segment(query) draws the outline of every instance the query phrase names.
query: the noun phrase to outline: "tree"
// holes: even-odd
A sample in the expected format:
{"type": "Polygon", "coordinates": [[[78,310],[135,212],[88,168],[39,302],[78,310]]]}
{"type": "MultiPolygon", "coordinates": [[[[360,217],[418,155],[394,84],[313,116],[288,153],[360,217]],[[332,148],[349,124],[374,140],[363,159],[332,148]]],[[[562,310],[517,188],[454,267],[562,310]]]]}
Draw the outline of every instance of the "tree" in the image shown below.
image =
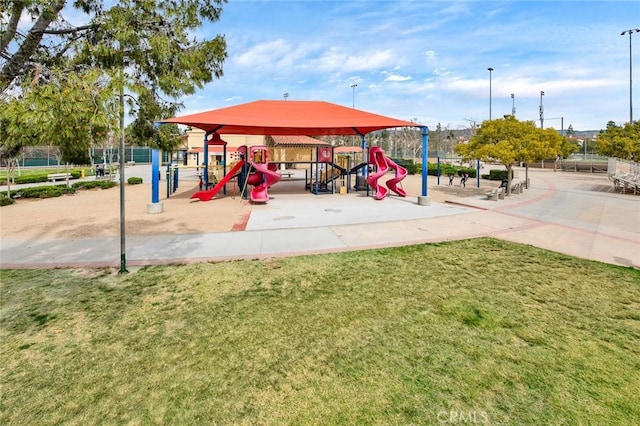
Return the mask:
{"type": "Polygon", "coordinates": [[[606,130],[600,132],[597,139],[596,146],[596,152],[601,155],[634,161],[640,161],[640,121],[634,121],[633,124],[625,123],[624,126],[618,126],[612,121],[608,121],[606,130]]]}
{"type": "Polygon", "coordinates": [[[531,121],[531,125],[533,125],[533,135],[525,139],[522,144],[518,160],[525,162],[525,184],[528,189],[529,184],[528,171],[530,162],[538,161],[556,157],[561,154],[563,139],[554,128],[541,129],[535,128],[535,124],[531,121]]]}
{"type": "MultiPolygon", "coordinates": [[[[580,147],[577,143],[573,142],[568,138],[566,137],[562,137],[562,140],[560,148],[560,154],[561,158],[567,158],[571,156],[571,154],[575,153],[575,152],[579,151],[580,147]]],[[[586,140],[585,138],[585,142],[586,144],[586,140]]]]}
{"type": "Polygon", "coordinates": [[[209,40],[199,40],[192,36],[205,22],[215,22],[219,19],[225,0],[183,0],[179,2],[163,0],[124,0],[109,8],[105,8],[106,0],[77,0],[70,2],[63,0],[5,0],[0,15],[3,23],[0,39],[0,54],[5,61],[0,70],[0,91],[5,92],[35,79],[47,79],[56,67],[68,73],[85,71],[88,67],[100,69],[116,84],[104,87],[118,91],[127,91],[139,99],[139,107],[131,110],[136,116],[135,123],[147,125],[165,116],[175,114],[180,105],[172,101],[185,94],[190,94],[207,83],[222,76],[222,65],[227,56],[225,36],[217,36],[209,40]],[[62,13],[71,11],[83,13],[87,16],[86,25],[72,26],[62,13]],[[23,14],[31,17],[31,27],[23,29],[19,28],[20,19],[23,14]]]}
{"type": "Polygon", "coordinates": [[[69,166],[74,163],[87,164],[90,144],[106,139],[109,129],[116,123],[117,114],[113,110],[113,101],[108,92],[101,87],[109,84],[97,70],[80,73],[64,73],[53,68],[45,84],[35,83],[24,90],[20,96],[10,99],[0,113],[0,119],[4,126],[2,145],[7,148],[34,145],[51,145],[56,147],[68,171],[69,166]]]}
{"type": "Polygon", "coordinates": [[[175,150],[177,146],[181,144],[185,132],[181,132],[178,124],[164,124],[157,129],[146,125],[135,125],[133,123],[126,128],[126,139],[132,144],[140,146],[152,146],[164,151],[170,152],[175,150]]]}
{"type": "Polygon", "coordinates": [[[538,129],[533,121],[520,121],[512,116],[505,116],[505,118],[485,121],[471,138],[469,143],[456,145],[454,150],[468,160],[475,158],[485,161],[496,161],[506,166],[508,179],[507,193],[510,193],[513,164],[518,161],[523,161],[527,162],[557,156],[562,140],[555,129],[538,129]]]}
{"type": "MultiPolygon", "coordinates": [[[[18,161],[22,154],[23,146],[20,140],[10,143],[7,134],[8,122],[0,112],[0,165],[6,168],[7,194],[9,196],[14,177],[15,171],[18,165],[18,161]]],[[[0,111],[5,111],[7,107],[6,101],[0,100],[0,111]]]]}

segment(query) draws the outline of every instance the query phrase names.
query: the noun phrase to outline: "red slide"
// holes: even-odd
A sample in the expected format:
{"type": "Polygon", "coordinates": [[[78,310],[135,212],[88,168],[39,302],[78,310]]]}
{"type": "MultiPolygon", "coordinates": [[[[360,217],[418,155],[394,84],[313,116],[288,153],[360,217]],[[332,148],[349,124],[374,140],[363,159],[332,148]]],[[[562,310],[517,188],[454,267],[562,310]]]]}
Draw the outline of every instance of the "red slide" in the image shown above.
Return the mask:
{"type": "Polygon", "coordinates": [[[244,161],[240,160],[234,166],[229,173],[226,174],[220,182],[211,189],[197,192],[192,195],[191,199],[197,198],[201,201],[208,201],[212,199],[229,180],[236,176],[240,169],[244,165],[244,161]]]}
{"type": "Polygon", "coordinates": [[[382,149],[379,147],[375,146],[370,148],[369,153],[369,163],[376,164],[376,172],[368,175],[366,179],[368,183],[376,192],[374,196],[376,200],[381,200],[388,194],[388,189],[379,184],[378,180],[387,173],[388,169],[387,160],[382,149]]]}
{"type": "Polygon", "coordinates": [[[249,148],[248,162],[262,178],[260,183],[250,192],[250,200],[255,203],[267,203],[269,198],[267,189],[281,179],[281,175],[269,168],[267,146],[253,146],[249,148]],[[257,162],[254,160],[262,155],[262,162],[257,162]]]}
{"type": "Polygon", "coordinates": [[[396,176],[386,181],[386,186],[400,196],[405,197],[407,194],[405,190],[396,186],[407,176],[407,171],[404,167],[400,166],[386,156],[387,165],[391,168],[395,170],[396,176]]]}

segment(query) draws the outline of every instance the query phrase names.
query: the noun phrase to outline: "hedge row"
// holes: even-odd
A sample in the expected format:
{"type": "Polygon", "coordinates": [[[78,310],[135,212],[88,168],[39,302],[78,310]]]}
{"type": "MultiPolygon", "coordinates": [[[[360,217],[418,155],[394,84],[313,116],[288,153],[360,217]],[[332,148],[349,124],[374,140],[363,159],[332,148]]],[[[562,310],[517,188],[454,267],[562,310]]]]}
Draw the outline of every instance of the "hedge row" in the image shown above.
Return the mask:
{"type": "MultiPolygon", "coordinates": [[[[507,179],[508,175],[508,171],[505,169],[493,169],[489,171],[489,174],[483,174],[482,177],[483,179],[494,180],[499,180],[501,181],[507,179]]],[[[511,170],[511,176],[513,179],[514,175],[514,171],[512,170],[511,170]]]]}
{"type": "MultiPolygon", "coordinates": [[[[19,176],[14,176],[13,184],[20,184],[39,183],[48,181],[47,176],[55,171],[49,170],[43,170],[41,171],[28,171],[30,172],[19,176]]],[[[82,175],[82,169],[73,169],[69,172],[71,176],[70,179],[79,179],[82,175]]],[[[6,177],[0,179],[0,185],[7,185],[6,177]]]]}
{"type": "Polygon", "coordinates": [[[10,197],[7,197],[6,191],[0,194],[0,206],[12,204],[15,199],[24,198],[36,198],[40,199],[58,197],[67,194],[73,194],[78,190],[84,190],[96,188],[106,189],[111,188],[117,185],[115,182],[109,181],[80,181],[82,182],[77,182],[68,187],[64,184],[22,188],[10,191],[10,197]]]}

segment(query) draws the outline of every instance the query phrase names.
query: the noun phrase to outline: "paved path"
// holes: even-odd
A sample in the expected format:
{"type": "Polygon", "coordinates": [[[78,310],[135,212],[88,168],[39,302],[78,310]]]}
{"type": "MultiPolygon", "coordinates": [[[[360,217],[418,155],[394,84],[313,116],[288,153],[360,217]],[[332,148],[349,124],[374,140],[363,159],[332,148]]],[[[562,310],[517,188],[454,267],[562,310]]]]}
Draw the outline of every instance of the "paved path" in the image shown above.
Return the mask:
{"type": "MultiPolygon", "coordinates": [[[[126,239],[127,265],[184,263],[232,259],[263,258],[277,256],[355,250],[488,236],[531,245],[575,256],[618,265],[640,268],[640,196],[614,193],[606,176],[554,172],[550,170],[530,170],[531,188],[498,201],[487,200],[480,196],[464,198],[464,204],[434,203],[429,206],[418,206],[415,199],[391,197],[379,202],[359,194],[338,195],[279,194],[262,206],[254,206],[245,231],[192,235],[130,236],[126,239]]],[[[118,238],[80,238],[37,240],[1,239],[0,256],[2,268],[19,267],[120,266],[120,242],[118,238]]]]}

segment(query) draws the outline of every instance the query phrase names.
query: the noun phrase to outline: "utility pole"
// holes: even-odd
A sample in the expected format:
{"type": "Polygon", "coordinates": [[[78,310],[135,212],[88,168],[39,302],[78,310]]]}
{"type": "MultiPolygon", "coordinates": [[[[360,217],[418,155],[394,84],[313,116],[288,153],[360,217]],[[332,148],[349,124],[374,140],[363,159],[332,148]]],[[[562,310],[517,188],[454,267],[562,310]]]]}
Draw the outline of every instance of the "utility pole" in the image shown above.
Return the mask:
{"type": "Polygon", "coordinates": [[[492,117],[492,71],[495,70],[491,67],[487,68],[489,72],[489,121],[491,121],[492,117]]]}
{"type": "Polygon", "coordinates": [[[540,120],[540,125],[543,130],[544,127],[544,107],[543,109],[542,99],[545,93],[543,92],[545,91],[541,91],[540,94],[539,116],[540,120]]]}
{"type": "Polygon", "coordinates": [[[512,110],[511,112],[513,117],[515,118],[516,113],[515,102],[515,98],[514,100],[515,95],[512,93],[510,96],[512,100],[512,110]]]}
{"type": "Polygon", "coordinates": [[[636,28],[637,29],[631,29],[621,32],[621,36],[628,34],[629,36],[629,109],[630,119],[629,124],[632,125],[633,123],[633,117],[632,94],[632,33],[636,32],[640,32],[640,29],[636,28]]]}
{"type": "Polygon", "coordinates": [[[352,89],[352,108],[355,109],[355,89],[357,86],[358,85],[354,83],[350,86],[352,89]]]}

